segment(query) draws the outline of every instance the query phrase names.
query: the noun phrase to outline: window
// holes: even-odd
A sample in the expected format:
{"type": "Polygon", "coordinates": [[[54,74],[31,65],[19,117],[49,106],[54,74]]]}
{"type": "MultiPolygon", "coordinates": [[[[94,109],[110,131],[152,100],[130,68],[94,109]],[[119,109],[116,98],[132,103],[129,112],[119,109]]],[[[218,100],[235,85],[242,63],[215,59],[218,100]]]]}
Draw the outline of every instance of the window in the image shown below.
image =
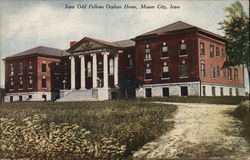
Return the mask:
{"type": "Polygon", "coordinates": [[[212,87],[212,96],[216,96],[216,92],[215,87],[212,87]]]}
{"type": "Polygon", "coordinates": [[[65,61],[63,69],[65,75],[67,75],[67,71],[68,67],[67,69],[67,63],[65,61]]]}
{"type": "Polygon", "coordinates": [[[109,74],[113,75],[114,73],[114,62],[113,58],[110,58],[109,61],[109,74]]]}
{"type": "Polygon", "coordinates": [[[188,87],[184,86],[185,87],[181,87],[181,96],[188,96],[188,87]]]}
{"type": "Polygon", "coordinates": [[[54,85],[55,89],[59,89],[59,77],[57,75],[54,79],[54,85]]]}
{"type": "Polygon", "coordinates": [[[98,60],[97,66],[97,70],[100,72],[104,71],[103,70],[103,63],[101,59],[99,62],[98,60]]]}
{"type": "Polygon", "coordinates": [[[59,62],[56,62],[55,65],[55,73],[58,73],[56,74],[60,73],[60,67],[59,62]]]}
{"type": "Polygon", "coordinates": [[[203,41],[200,41],[200,55],[203,55],[201,56],[205,55],[205,45],[203,41]]]}
{"type": "Polygon", "coordinates": [[[225,79],[227,75],[226,74],[226,68],[223,68],[223,76],[225,79]]]}
{"type": "Polygon", "coordinates": [[[167,62],[164,62],[162,70],[162,78],[169,78],[169,68],[167,64],[167,62]]]}
{"type": "Polygon", "coordinates": [[[33,72],[33,66],[31,60],[29,63],[28,71],[29,73],[33,72]]]}
{"type": "Polygon", "coordinates": [[[28,95],[28,98],[31,99],[32,99],[32,95],[28,95]]]}
{"type": "Polygon", "coordinates": [[[206,96],[206,86],[202,86],[203,92],[203,96],[206,96]]]}
{"type": "Polygon", "coordinates": [[[162,47],[162,57],[169,57],[168,52],[168,47],[166,43],[167,42],[163,42],[162,47]]]}
{"type": "Polygon", "coordinates": [[[180,77],[187,77],[188,75],[188,68],[185,60],[183,60],[181,65],[180,66],[180,77]]]}
{"type": "Polygon", "coordinates": [[[31,76],[29,76],[29,80],[28,83],[29,81],[28,86],[29,89],[33,88],[33,81],[31,76]]]}
{"type": "Polygon", "coordinates": [[[13,64],[10,64],[10,75],[14,75],[14,68],[13,64]]]}
{"type": "Polygon", "coordinates": [[[87,76],[90,77],[91,77],[92,74],[91,61],[88,61],[87,64],[87,76]]]}
{"type": "Polygon", "coordinates": [[[46,64],[43,63],[42,66],[42,72],[46,72],[46,64]]]}
{"type": "Polygon", "coordinates": [[[232,88],[229,88],[229,95],[232,96],[232,88]]]}
{"type": "Polygon", "coordinates": [[[162,88],[162,91],[163,97],[169,97],[169,88],[162,88]]]}
{"type": "Polygon", "coordinates": [[[148,97],[152,97],[152,89],[150,88],[146,88],[145,91],[146,95],[144,96],[148,97]]]}
{"type": "Polygon", "coordinates": [[[220,77],[220,66],[217,66],[217,77],[220,77]]]}
{"type": "Polygon", "coordinates": [[[151,69],[148,63],[147,65],[145,73],[146,71],[145,76],[146,81],[147,80],[150,80],[152,78],[151,75],[151,69]]]}
{"type": "Polygon", "coordinates": [[[23,74],[23,63],[19,63],[19,74],[23,74]]]}
{"type": "Polygon", "coordinates": [[[214,46],[212,45],[210,45],[210,57],[214,57],[214,46]]]}
{"type": "Polygon", "coordinates": [[[150,60],[151,58],[151,51],[148,44],[147,46],[146,44],[145,53],[145,58],[146,60],[150,60]]]}
{"type": "Polygon", "coordinates": [[[46,95],[42,95],[42,98],[45,100],[43,101],[47,101],[47,96],[46,95]]]}
{"type": "Polygon", "coordinates": [[[211,78],[214,79],[215,77],[215,69],[214,65],[211,65],[211,78]]]}
{"type": "Polygon", "coordinates": [[[10,102],[13,102],[13,96],[10,96],[10,102]]]}
{"type": "Polygon", "coordinates": [[[230,67],[228,70],[228,80],[232,80],[232,69],[230,67]]]}
{"type": "Polygon", "coordinates": [[[21,76],[19,79],[19,89],[23,89],[23,80],[21,76]]]}
{"type": "Polygon", "coordinates": [[[181,56],[186,55],[187,55],[187,46],[184,40],[182,40],[180,46],[180,54],[181,56]]]}
{"type": "Polygon", "coordinates": [[[220,91],[220,95],[223,96],[224,96],[223,86],[222,88],[221,86],[220,91]]]}
{"type": "Polygon", "coordinates": [[[225,49],[223,48],[221,48],[222,57],[225,57],[225,49]]]}
{"type": "Polygon", "coordinates": [[[239,89],[237,87],[235,91],[236,91],[236,96],[239,96],[239,89]]]}
{"type": "Polygon", "coordinates": [[[128,54],[128,67],[133,67],[133,60],[130,54],[128,54]]]}
{"type": "Polygon", "coordinates": [[[220,52],[219,47],[216,47],[216,56],[220,56],[220,52]]]}
{"type": "Polygon", "coordinates": [[[205,77],[206,75],[205,66],[205,62],[203,61],[201,61],[201,73],[202,77],[205,77]]]}
{"type": "Polygon", "coordinates": [[[19,96],[19,100],[21,103],[22,99],[22,96],[19,96]]]}
{"type": "Polygon", "coordinates": [[[14,89],[14,82],[12,77],[10,80],[10,89],[14,89]]]}
{"type": "Polygon", "coordinates": [[[46,88],[46,78],[47,77],[43,76],[42,81],[42,88],[46,88]]]}
{"type": "Polygon", "coordinates": [[[238,81],[238,69],[235,68],[234,71],[234,81],[238,81]]]}

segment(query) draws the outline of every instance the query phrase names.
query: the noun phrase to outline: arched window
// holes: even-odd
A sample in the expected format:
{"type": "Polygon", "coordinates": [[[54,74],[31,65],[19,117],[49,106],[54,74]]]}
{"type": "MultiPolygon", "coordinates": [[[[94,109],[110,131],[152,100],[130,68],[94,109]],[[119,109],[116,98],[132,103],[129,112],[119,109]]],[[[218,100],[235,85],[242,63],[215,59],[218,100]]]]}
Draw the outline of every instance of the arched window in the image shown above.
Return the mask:
{"type": "Polygon", "coordinates": [[[203,61],[201,61],[201,73],[202,77],[205,77],[206,75],[205,66],[205,62],[203,61]]]}
{"type": "Polygon", "coordinates": [[[19,89],[23,89],[23,80],[21,76],[19,79],[19,89]]]}
{"type": "Polygon", "coordinates": [[[152,72],[150,67],[148,63],[145,71],[145,79],[147,80],[151,80],[152,79],[151,72],[152,72]]]}
{"type": "Polygon", "coordinates": [[[169,68],[167,62],[164,62],[162,69],[162,78],[169,78],[169,68]]]}
{"type": "Polygon", "coordinates": [[[14,75],[14,68],[13,64],[10,64],[10,75],[14,75]]]}
{"type": "Polygon", "coordinates": [[[33,81],[31,76],[29,76],[29,79],[28,88],[33,88],[33,81]]]}
{"type": "Polygon", "coordinates": [[[167,42],[163,42],[162,47],[162,57],[169,57],[168,52],[168,47],[166,43],[167,42]]]}
{"type": "Polygon", "coordinates": [[[109,61],[109,74],[113,75],[114,73],[114,62],[113,58],[110,58],[109,61]]]}
{"type": "Polygon", "coordinates": [[[183,60],[181,64],[180,65],[180,77],[187,77],[188,75],[188,67],[186,61],[187,60],[183,60]]]}
{"type": "Polygon", "coordinates": [[[92,73],[92,72],[91,68],[92,70],[91,65],[91,61],[88,61],[87,64],[87,76],[90,77],[91,77],[92,73]]]}
{"type": "Polygon", "coordinates": [[[19,74],[23,74],[23,63],[19,63],[19,74]]]}
{"type": "Polygon", "coordinates": [[[29,68],[28,69],[29,73],[33,72],[33,68],[32,63],[33,62],[29,61],[29,68]]]}
{"type": "Polygon", "coordinates": [[[187,43],[186,45],[185,40],[182,40],[180,46],[180,55],[182,55],[180,56],[187,55],[187,43]]]}
{"type": "Polygon", "coordinates": [[[211,65],[211,78],[214,79],[215,77],[215,69],[214,65],[211,65]]]}

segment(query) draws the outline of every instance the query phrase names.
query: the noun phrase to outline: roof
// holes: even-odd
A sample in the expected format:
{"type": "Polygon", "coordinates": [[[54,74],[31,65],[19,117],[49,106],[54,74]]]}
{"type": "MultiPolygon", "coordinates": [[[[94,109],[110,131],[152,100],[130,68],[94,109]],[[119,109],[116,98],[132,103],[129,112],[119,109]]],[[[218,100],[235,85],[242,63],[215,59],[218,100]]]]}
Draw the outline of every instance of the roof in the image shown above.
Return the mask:
{"type": "Polygon", "coordinates": [[[121,48],[125,48],[135,46],[135,42],[129,39],[130,40],[125,40],[110,42],[98,39],[87,37],[82,38],[79,42],[78,42],[72,46],[67,50],[67,52],[71,52],[78,47],[83,44],[86,40],[95,42],[109,47],[121,48]]]}
{"type": "Polygon", "coordinates": [[[146,37],[156,35],[160,35],[165,34],[171,32],[183,30],[192,29],[196,29],[194,28],[198,29],[198,31],[214,36],[221,39],[225,39],[223,37],[219,35],[206,30],[200,28],[189,24],[181,21],[176,21],[178,22],[175,22],[165,26],[151,31],[143,34],[136,37],[135,39],[138,38],[146,37]]]}
{"type": "Polygon", "coordinates": [[[123,40],[119,41],[112,42],[123,48],[135,46],[135,41],[129,40],[123,40]]]}
{"type": "Polygon", "coordinates": [[[181,21],[176,21],[178,22],[173,23],[157,29],[151,31],[138,36],[138,37],[142,36],[146,36],[154,34],[168,32],[180,30],[193,28],[197,28],[196,27],[181,21]]]}
{"type": "Polygon", "coordinates": [[[4,59],[7,59],[12,58],[25,56],[37,54],[47,56],[59,57],[64,56],[69,54],[65,51],[67,50],[62,50],[54,48],[47,47],[43,46],[39,46],[34,48],[15,54],[10,56],[9,56],[4,59]]]}

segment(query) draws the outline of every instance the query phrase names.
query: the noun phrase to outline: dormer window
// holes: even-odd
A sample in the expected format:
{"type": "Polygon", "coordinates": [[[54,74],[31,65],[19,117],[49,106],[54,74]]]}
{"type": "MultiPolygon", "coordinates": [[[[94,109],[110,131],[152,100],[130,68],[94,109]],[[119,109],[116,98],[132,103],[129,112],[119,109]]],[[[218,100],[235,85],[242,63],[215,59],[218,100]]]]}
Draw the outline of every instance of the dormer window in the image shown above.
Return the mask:
{"type": "Polygon", "coordinates": [[[184,39],[183,41],[182,39],[180,46],[180,55],[182,56],[187,55],[187,46],[184,39]]]}
{"type": "Polygon", "coordinates": [[[146,45],[145,52],[145,58],[146,60],[150,60],[151,58],[151,51],[149,45],[146,45]]]}
{"type": "Polygon", "coordinates": [[[169,57],[168,52],[168,47],[166,43],[167,42],[163,42],[162,47],[162,57],[169,57]]]}

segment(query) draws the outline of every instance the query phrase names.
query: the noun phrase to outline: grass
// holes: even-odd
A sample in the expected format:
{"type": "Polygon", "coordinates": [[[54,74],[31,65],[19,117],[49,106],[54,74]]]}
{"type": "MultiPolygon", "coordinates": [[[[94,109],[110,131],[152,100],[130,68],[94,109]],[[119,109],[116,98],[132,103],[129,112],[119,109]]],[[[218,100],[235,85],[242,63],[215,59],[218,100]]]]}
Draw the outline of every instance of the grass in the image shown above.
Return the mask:
{"type": "Polygon", "coordinates": [[[235,117],[241,120],[242,122],[243,128],[244,128],[242,132],[242,134],[246,139],[249,143],[250,145],[250,101],[246,101],[244,102],[243,102],[236,108],[232,114],[235,117]]]}
{"type": "Polygon", "coordinates": [[[91,139],[97,141],[105,137],[111,137],[117,139],[119,144],[127,146],[122,156],[123,157],[130,157],[133,151],[135,151],[146,143],[151,141],[168,131],[173,127],[173,122],[164,122],[164,118],[172,118],[177,108],[178,107],[174,105],[158,104],[140,101],[104,101],[100,102],[72,102],[64,103],[40,102],[5,103],[0,104],[0,118],[6,118],[10,119],[14,118],[15,123],[20,124],[22,123],[22,119],[33,116],[36,114],[45,114],[46,116],[42,123],[48,124],[54,122],[56,126],[64,123],[77,124],[80,128],[84,128],[89,131],[90,131],[91,139]]]}
{"type": "Polygon", "coordinates": [[[221,104],[236,105],[240,104],[242,101],[249,100],[249,97],[237,96],[232,96],[214,97],[202,97],[194,96],[182,97],[173,96],[169,97],[155,97],[143,99],[145,101],[156,101],[171,102],[175,102],[192,103],[200,103],[217,104],[221,104]]]}

